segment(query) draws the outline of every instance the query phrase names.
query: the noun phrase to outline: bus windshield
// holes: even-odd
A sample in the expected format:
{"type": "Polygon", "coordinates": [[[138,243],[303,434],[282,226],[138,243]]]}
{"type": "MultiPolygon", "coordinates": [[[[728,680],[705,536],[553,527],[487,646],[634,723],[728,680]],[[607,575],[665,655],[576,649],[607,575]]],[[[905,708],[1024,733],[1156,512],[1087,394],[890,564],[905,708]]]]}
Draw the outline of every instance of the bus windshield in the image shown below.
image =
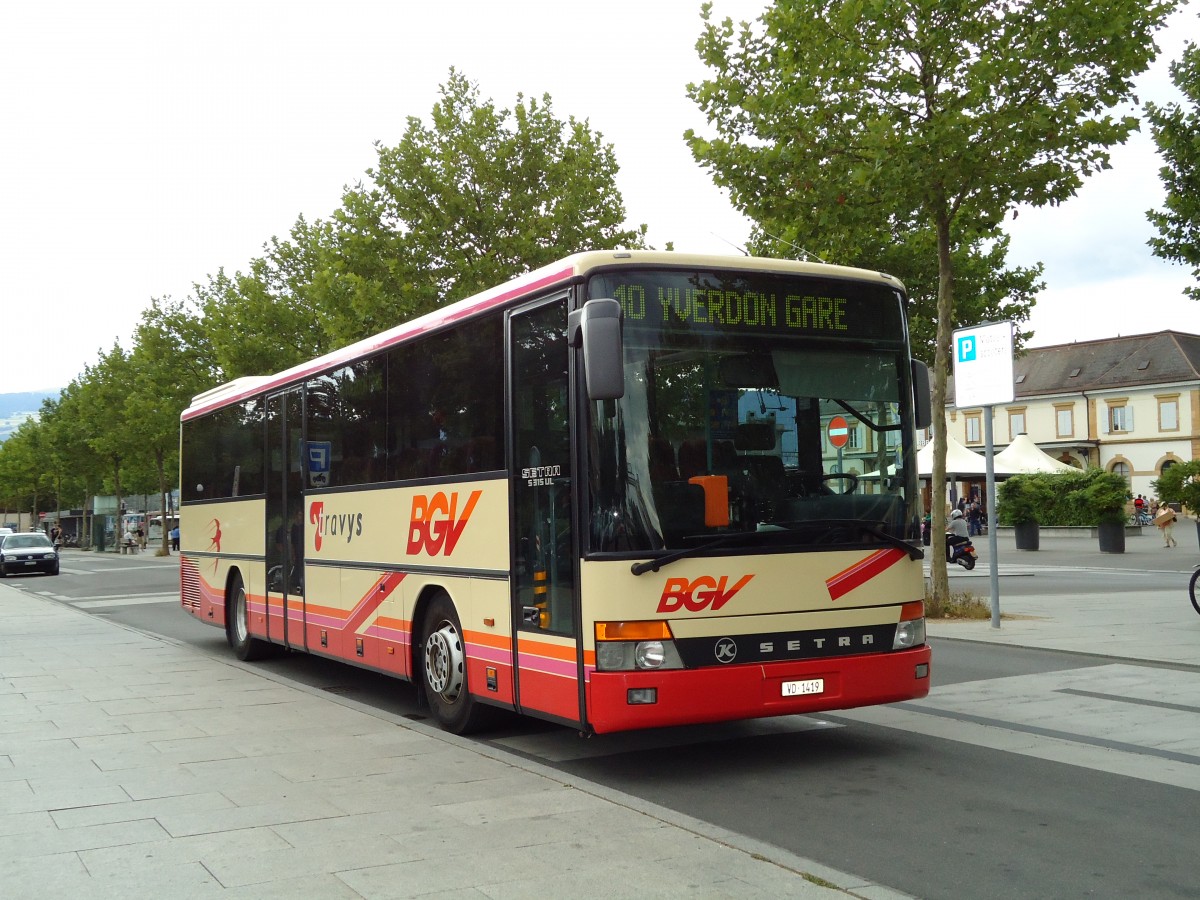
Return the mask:
{"type": "Polygon", "coordinates": [[[592,278],[588,296],[617,298],[624,310],[624,398],[591,404],[588,436],[590,552],[652,555],[717,548],[827,549],[914,540],[919,534],[911,407],[911,388],[901,293],[888,285],[850,280],[735,272],[621,271],[592,278]]]}

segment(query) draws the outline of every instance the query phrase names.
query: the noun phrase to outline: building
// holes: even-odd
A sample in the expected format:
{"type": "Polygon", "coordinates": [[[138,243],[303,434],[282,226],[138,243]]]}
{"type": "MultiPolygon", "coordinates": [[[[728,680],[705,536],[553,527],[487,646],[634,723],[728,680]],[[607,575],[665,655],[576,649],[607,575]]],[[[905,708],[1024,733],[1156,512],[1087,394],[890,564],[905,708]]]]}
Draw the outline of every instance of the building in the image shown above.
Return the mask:
{"type": "MultiPolygon", "coordinates": [[[[997,452],[1023,431],[1047,454],[1076,466],[1098,466],[1125,476],[1133,494],[1152,495],[1151,483],[1169,465],[1200,458],[1200,335],[1170,331],[1028,349],[1015,359],[1015,402],[993,407],[993,441],[997,452]]],[[[984,450],[983,408],[953,409],[947,408],[948,432],[973,450],[984,450]]]]}

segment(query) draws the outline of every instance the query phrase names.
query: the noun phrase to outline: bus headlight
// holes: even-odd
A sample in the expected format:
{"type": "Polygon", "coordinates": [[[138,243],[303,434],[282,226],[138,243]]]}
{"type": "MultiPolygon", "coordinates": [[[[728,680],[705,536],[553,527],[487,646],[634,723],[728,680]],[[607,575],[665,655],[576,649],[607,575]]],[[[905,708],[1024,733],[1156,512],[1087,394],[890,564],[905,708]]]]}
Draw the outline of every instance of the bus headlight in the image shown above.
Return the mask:
{"type": "Polygon", "coordinates": [[[647,671],[684,668],[675,646],[668,624],[662,621],[644,622],[596,622],[596,666],[598,671],[647,671]]]}
{"type": "Polygon", "coordinates": [[[634,659],[636,667],[640,669],[657,669],[662,667],[665,661],[665,650],[662,641],[644,641],[636,644],[634,650],[634,659]]]}
{"type": "Polygon", "coordinates": [[[907,603],[902,607],[901,618],[897,625],[892,649],[897,650],[920,646],[926,643],[926,633],[923,603],[918,601],[913,603],[907,603]]]}

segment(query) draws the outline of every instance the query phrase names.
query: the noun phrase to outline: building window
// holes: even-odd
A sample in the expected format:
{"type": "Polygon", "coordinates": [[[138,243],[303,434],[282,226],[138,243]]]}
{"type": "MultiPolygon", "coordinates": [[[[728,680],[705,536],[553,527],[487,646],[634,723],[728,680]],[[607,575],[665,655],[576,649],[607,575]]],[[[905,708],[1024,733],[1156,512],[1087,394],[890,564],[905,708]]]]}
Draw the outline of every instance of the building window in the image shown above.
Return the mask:
{"type": "Polygon", "coordinates": [[[1176,396],[1167,398],[1158,398],[1159,431],[1175,431],[1179,430],[1178,400],[1176,396]]]}
{"type": "Polygon", "coordinates": [[[1109,405],[1109,428],[1110,432],[1129,432],[1133,430],[1133,410],[1128,406],[1123,403],[1120,405],[1109,405]]]}
{"type": "Polygon", "coordinates": [[[966,442],[969,444],[982,442],[981,429],[981,417],[978,413],[964,416],[966,442]]]}
{"type": "Polygon", "coordinates": [[[861,438],[861,432],[857,425],[849,426],[848,433],[847,449],[854,450],[858,450],[862,449],[861,438]]]}
{"type": "Polygon", "coordinates": [[[1124,462],[1118,461],[1111,464],[1110,471],[1121,476],[1127,483],[1131,482],[1130,466],[1124,462]]]}
{"type": "Polygon", "coordinates": [[[1057,407],[1055,411],[1056,419],[1056,436],[1060,438],[1068,438],[1073,437],[1073,407],[1068,406],[1066,407],[1057,407]]]}
{"type": "Polygon", "coordinates": [[[1026,433],[1026,421],[1025,408],[1009,411],[1009,435],[1010,441],[1015,439],[1020,434],[1026,433]]]}

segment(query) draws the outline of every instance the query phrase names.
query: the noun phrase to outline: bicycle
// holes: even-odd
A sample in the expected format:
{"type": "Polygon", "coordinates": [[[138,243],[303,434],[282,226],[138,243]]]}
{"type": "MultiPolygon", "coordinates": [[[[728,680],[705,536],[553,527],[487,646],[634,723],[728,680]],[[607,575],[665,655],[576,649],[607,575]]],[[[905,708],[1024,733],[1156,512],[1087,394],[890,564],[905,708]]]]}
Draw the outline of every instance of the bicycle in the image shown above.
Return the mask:
{"type": "Polygon", "coordinates": [[[1200,599],[1197,595],[1197,587],[1200,582],[1200,565],[1197,565],[1192,575],[1189,584],[1188,589],[1191,602],[1197,613],[1200,614],[1200,599]]]}

